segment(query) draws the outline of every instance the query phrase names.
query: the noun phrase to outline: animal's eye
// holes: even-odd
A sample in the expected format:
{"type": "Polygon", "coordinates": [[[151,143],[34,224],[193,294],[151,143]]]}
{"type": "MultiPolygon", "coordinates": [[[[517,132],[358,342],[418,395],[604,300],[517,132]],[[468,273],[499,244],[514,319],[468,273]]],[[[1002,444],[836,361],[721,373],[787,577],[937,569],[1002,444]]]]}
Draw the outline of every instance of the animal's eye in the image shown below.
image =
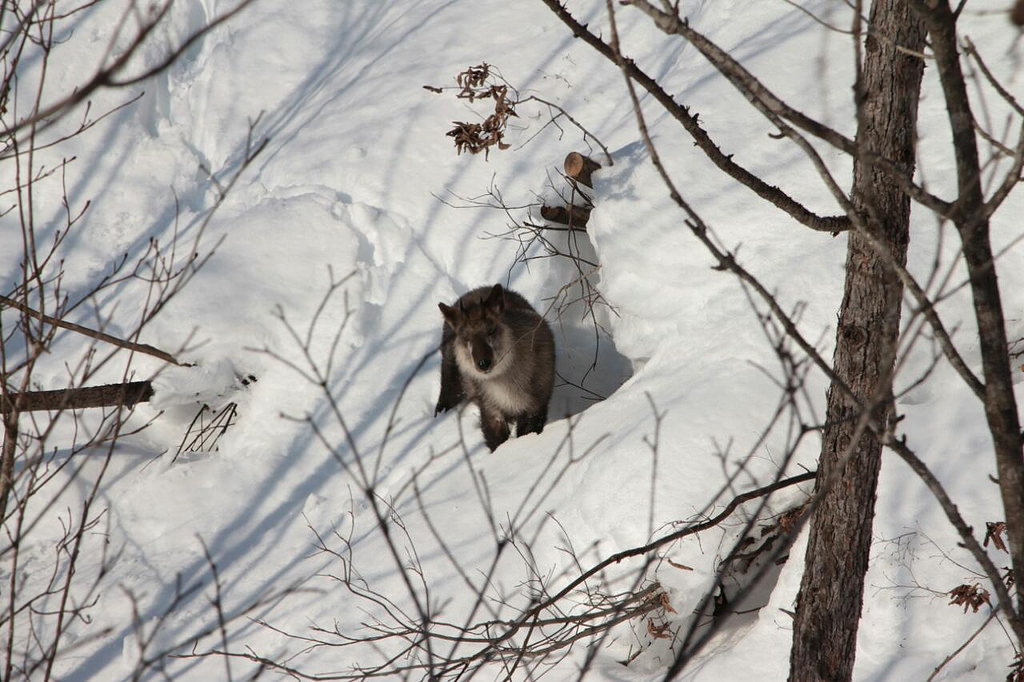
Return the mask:
{"type": "Polygon", "coordinates": [[[497,331],[497,327],[492,327],[488,329],[487,334],[490,338],[496,335],[497,331]]]}

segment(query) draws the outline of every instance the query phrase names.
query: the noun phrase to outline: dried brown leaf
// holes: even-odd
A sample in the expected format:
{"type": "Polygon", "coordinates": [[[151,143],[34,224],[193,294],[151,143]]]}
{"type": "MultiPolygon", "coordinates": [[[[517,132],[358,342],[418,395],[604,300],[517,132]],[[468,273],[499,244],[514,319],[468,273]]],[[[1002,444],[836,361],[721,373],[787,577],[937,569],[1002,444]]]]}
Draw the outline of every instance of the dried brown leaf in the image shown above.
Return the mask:
{"type": "Polygon", "coordinates": [[[996,548],[1006,553],[1008,550],[1002,537],[1006,528],[1006,522],[987,522],[987,530],[983,544],[986,548],[991,540],[996,548]]]}
{"type": "Polygon", "coordinates": [[[657,639],[666,639],[671,637],[671,634],[666,631],[670,628],[666,622],[660,625],[656,625],[652,619],[648,619],[648,633],[653,637],[657,639]]]}
{"type": "Polygon", "coordinates": [[[964,584],[955,588],[948,593],[950,597],[950,605],[964,606],[964,614],[970,608],[976,613],[983,604],[991,605],[989,592],[977,584],[971,585],[964,584]]]}

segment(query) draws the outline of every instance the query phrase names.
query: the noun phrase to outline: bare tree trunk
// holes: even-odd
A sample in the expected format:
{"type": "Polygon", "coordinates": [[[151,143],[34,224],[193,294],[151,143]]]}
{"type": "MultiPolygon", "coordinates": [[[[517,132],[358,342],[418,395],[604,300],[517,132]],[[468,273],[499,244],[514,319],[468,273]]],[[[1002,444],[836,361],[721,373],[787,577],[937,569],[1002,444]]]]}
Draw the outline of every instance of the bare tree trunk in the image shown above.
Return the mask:
{"type": "Polygon", "coordinates": [[[3,413],[2,421],[4,430],[2,444],[0,451],[0,524],[6,518],[8,501],[14,482],[14,467],[18,436],[18,412],[3,413]]]}
{"type": "MultiPolygon", "coordinates": [[[[849,232],[845,293],[839,316],[834,364],[835,374],[854,394],[830,389],[817,485],[828,487],[813,518],[797,607],[789,678],[794,682],[851,679],[870,544],[881,449],[880,440],[866,427],[868,421],[883,429],[891,415],[891,380],[899,331],[902,285],[894,269],[870,247],[869,237],[859,230],[849,232]]],[[[905,264],[909,230],[910,201],[883,172],[872,167],[871,159],[878,154],[913,174],[915,131],[923,61],[915,55],[923,48],[925,31],[919,19],[902,0],[877,0],[872,6],[863,67],[856,92],[858,99],[858,129],[852,201],[866,230],[889,247],[895,262],[905,264]]]]}
{"type": "MultiPolygon", "coordinates": [[[[915,0],[913,4],[927,27],[949,117],[958,177],[958,197],[951,216],[961,238],[964,260],[968,270],[981,350],[985,390],[984,399],[987,422],[992,436],[1014,575],[1024,575],[1024,460],[1022,456],[1022,435],[1014,391],[1011,365],[995,262],[990,241],[990,222],[981,182],[981,169],[973,117],[957,46],[956,24],[957,16],[947,2],[922,2],[915,0]]],[[[1024,590],[1017,589],[1017,619],[1011,625],[1024,644],[1024,590]]]]}

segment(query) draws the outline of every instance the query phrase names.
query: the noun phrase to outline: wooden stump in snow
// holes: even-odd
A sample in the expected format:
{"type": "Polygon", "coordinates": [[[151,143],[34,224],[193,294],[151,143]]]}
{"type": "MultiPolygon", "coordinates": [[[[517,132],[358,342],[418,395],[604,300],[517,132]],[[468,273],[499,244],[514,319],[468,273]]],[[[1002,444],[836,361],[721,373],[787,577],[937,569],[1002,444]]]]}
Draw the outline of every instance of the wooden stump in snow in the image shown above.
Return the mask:
{"type": "Polygon", "coordinates": [[[601,168],[601,165],[588,157],[576,152],[571,152],[566,157],[564,161],[564,169],[567,176],[588,187],[593,188],[591,176],[593,172],[601,168]]]}
{"type": "Polygon", "coordinates": [[[581,229],[585,228],[587,222],[590,214],[590,210],[575,205],[561,207],[543,205],[540,210],[541,215],[545,220],[581,229]]]}

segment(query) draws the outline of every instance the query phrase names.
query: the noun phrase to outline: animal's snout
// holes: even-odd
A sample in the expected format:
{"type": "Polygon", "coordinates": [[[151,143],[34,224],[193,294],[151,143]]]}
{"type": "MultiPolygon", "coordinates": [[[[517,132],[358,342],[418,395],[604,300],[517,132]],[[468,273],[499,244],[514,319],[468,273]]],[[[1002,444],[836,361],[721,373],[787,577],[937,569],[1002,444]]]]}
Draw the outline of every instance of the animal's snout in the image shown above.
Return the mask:
{"type": "Polygon", "coordinates": [[[471,353],[476,370],[482,373],[486,373],[494,368],[495,362],[494,351],[489,343],[484,338],[475,338],[471,348],[471,353]]]}

